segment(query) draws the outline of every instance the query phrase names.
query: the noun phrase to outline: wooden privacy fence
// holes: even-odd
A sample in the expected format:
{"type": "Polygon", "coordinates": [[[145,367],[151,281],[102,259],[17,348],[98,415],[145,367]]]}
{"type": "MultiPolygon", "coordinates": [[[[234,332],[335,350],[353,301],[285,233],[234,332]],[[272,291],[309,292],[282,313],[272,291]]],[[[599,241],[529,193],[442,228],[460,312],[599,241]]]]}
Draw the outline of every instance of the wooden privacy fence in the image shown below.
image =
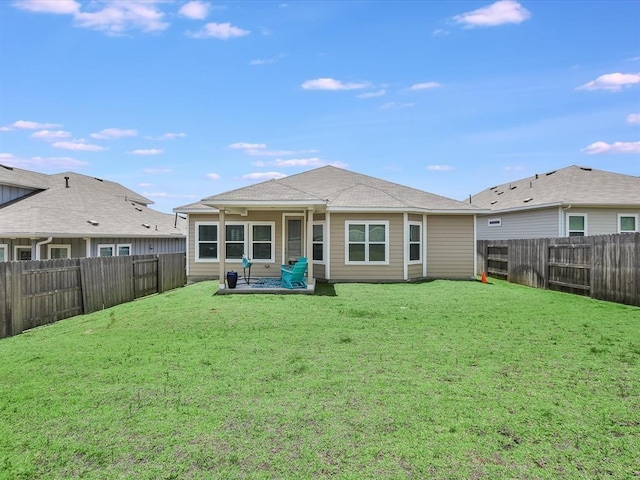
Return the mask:
{"type": "Polygon", "coordinates": [[[583,237],[501,240],[478,240],[477,245],[477,270],[492,276],[504,278],[510,282],[538,288],[558,290],[587,295],[597,299],[632,305],[640,306],[640,233],[627,233],[623,234],[583,237]]]}
{"type": "Polygon", "coordinates": [[[89,313],[127,302],[150,294],[163,292],[186,284],[185,253],[168,254],[25,261],[0,263],[0,338],[16,335],[28,329],[80,314],[89,313]]]}

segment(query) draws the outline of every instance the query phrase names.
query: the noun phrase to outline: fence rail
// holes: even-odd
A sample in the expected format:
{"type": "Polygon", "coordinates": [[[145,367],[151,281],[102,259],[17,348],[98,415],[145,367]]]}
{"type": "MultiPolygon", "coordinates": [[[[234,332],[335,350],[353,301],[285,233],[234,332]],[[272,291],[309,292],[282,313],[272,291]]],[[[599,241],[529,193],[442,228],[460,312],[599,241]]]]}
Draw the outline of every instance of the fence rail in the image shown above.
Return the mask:
{"type": "Polygon", "coordinates": [[[497,277],[505,278],[510,282],[540,288],[564,291],[590,296],[597,299],[632,305],[640,306],[640,233],[627,233],[623,234],[584,237],[575,237],[505,240],[478,240],[477,245],[477,261],[478,270],[497,277]]]}
{"type": "Polygon", "coordinates": [[[0,263],[0,338],[16,335],[28,329],[80,314],[89,313],[127,302],[150,294],[163,292],[186,284],[185,253],[169,254],[26,261],[0,263]]]}

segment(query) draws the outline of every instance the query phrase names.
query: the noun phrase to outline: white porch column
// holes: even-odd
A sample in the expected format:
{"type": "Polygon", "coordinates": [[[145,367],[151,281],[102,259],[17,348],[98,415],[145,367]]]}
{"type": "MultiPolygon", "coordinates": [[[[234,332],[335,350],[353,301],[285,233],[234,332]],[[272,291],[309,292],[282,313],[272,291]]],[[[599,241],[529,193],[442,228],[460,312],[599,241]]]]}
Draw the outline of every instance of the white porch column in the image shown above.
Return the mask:
{"type": "Polygon", "coordinates": [[[220,284],[224,285],[225,279],[225,275],[226,241],[225,213],[223,209],[219,209],[219,221],[218,244],[219,275],[219,280],[220,284]]]}
{"type": "Polygon", "coordinates": [[[308,281],[311,282],[313,278],[314,265],[313,262],[313,224],[314,214],[312,209],[309,209],[307,213],[307,233],[306,237],[307,241],[306,249],[308,260],[308,281]]]}
{"type": "Polygon", "coordinates": [[[91,238],[87,237],[84,238],[85,244],[85,256],[86,258],[90,258],[91,256],[91,238]]]}

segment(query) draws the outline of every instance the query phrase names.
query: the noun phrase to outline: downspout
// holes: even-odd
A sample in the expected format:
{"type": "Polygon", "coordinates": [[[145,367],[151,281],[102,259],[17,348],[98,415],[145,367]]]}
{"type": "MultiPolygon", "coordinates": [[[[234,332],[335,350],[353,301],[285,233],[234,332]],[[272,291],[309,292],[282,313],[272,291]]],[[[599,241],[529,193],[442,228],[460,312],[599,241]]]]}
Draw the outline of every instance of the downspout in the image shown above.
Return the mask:
{"type": "Polygon", "coordinates": [[[41,260],[41,246],[52,242],[53,238],[54,237],[50,236],[46,240],[36,243],[35,248],[36,249],[35,254],[36,257],[35,260],[41,260]]]}
{"type": "Polygon", "coordinates": [[[572,208],[572,204],[570,204],[566,207],[560,207],[560,220],[559,237],[562,237],[567,236],[566,233],[566,216],[565,212],[570,209],[572,208]]]}

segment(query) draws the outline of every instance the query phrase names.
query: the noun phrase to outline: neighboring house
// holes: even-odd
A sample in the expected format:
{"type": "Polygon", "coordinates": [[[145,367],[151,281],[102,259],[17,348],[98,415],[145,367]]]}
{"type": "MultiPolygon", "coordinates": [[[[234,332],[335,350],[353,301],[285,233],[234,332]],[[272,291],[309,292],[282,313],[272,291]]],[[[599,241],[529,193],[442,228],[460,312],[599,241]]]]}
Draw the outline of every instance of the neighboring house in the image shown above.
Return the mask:
{"type": "Polygon", "coordinates": [[[225,271],[242,269],[241,257],[244,252],[253,262],[252,275],[259,277],[280,277],[280,264],[291,264],[303,255],[309,258],[308,277],[334,282],[358,281],[367,282],[399,282],[423,279],[428,277],[449,278],[472,278],[475,274],[475,215],[484,211],[472,205],[397,184],[331,166],[327,166],[280,179],[268,181],[208,197],[196,203],[179,207],[173,211],[188,214],[187,276],[189,281],[224,277],[225,271]]]}
{"type": "Polygon", "coordinates": [[[71,172],[49,175],[0,165],[0,261],[127,255],[139,254],[184,252],[186,243],[186,220],[177,215],[160,213],[147,207],[152,201],[116,183],[71,172]]]}
{"type": "Polygon", "coordinates": [[[586,167],[572,166],[548,172],[489,188],[471,197],[471,205],[493,210],[490,214],[477,215],[477,239],[493,240],[577,236],[639,232],[640,200],[640,177],[626,175],[598,170],[586,167]]]}

